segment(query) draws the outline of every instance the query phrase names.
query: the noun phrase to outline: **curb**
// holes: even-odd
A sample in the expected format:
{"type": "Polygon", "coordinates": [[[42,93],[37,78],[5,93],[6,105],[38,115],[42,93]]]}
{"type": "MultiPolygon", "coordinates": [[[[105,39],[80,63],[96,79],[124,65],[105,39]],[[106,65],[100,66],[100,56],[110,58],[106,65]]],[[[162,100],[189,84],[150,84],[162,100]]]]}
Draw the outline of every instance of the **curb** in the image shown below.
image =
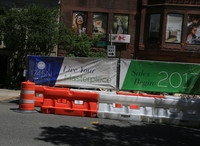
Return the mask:
{"type": "Polygon", "coordinates": [[[14,90],[4,89],[0,89],[0,101],[11,100],[19,99],[20,95],[20,90],[14,90]]]}
{"type": "Polygon", "coordinates": [[[15,97],[2,96],[0,96],[0,103],[1,101],[14,100],[18,100],[19,98],[19,96],[15,97]]]}

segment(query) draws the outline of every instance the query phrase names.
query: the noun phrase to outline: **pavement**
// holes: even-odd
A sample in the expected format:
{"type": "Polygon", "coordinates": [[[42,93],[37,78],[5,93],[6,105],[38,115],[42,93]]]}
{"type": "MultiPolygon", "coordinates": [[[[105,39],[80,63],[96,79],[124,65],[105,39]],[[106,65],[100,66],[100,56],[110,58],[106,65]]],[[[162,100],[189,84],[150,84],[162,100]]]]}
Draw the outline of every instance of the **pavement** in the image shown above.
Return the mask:
{"type": "Polygon", "coordinates": [[[20,95],[20,90],[16,90],[4,89],[0,89],[0,101],[11,100],[19,99],[20,95]]]}

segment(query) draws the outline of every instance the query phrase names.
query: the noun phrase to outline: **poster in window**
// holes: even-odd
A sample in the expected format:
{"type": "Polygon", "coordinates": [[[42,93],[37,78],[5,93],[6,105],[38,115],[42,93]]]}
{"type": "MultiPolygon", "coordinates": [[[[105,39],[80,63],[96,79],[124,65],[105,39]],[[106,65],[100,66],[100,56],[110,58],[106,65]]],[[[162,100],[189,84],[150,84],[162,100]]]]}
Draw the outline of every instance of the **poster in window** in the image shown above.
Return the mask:
{"type": "Polygon", "coordinates": [[[114,17],[114,22],[113,33],[116,34],[128,34],[128,19],[129,19],[128,15],[121,15],[115,14],[114,17]]]}
{"type": "Polygon", "coordinates": [[[102,34],[104,39],[106,37],[107,29],[108,21],[107,23],[108,18],[107,14],[101,13],[94,13],[93,18],[93,35],[96,36],[94,35],[98,35],[102,34]]]}
{"type": "Polygon", "coordinates": [[[183,16],[180,14],[168,14],[167,17],[166,33],[166,37],[165,42],[172,43],[179,43],[181,42],[182,26],[183,16]]]}
{"type": "Polygon", "coordinates": [[[84,34],[86,33],[87,23],[87,14],[83,12],[73,12],[73,19],[72,28],[74,32],[79,34],[80,35],[84,34]]]}
{"type": "Polygon", "coordinates": [[[200,44],[200,15],[189,15],[188,20],[189,20],[187,24],[187,33],[186,38],[187,36],[186,40],[186,43],[189,44],[193,44],[195,45],[200,44]]]}
{"type": "Polygon", "coordinates": [[[149,34],[149,38],[150,42],[157,42],[159,38],[160,26],[160,14],[152,14],[150,17],[150,23],[149,34]]]}

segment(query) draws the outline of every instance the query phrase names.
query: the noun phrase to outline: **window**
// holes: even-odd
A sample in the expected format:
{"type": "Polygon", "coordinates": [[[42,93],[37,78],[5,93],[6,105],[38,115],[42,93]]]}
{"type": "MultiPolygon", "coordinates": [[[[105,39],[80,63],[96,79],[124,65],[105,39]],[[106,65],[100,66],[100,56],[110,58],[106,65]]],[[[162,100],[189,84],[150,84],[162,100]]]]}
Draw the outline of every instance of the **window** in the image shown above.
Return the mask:
{"type": "Polygon", "coordinates": [[[116,34],[128,34],[128,19],[129,19],[128,15],[123,15],[115,14],[114,16],[114,20],[113,33],[116,34]]]}
{"type": "Polygon", "coordinates": [[[73,12],[73,20],[72,27],[73,31],[79,34],[80,35],[84,34],[86,33],[87,23],[87,13],[83,12],[73,12]]]}
{"type": "Polygon", "coordinates": [[[107,22],[108,18],[108,15],[103,13],[94,13],[93,16],[93,34],[94,36],[102,34],[104,39],[105,37],[106,39],[107,30],[108,20],[107,22]]]}
{"type": "Polygon", "coordinates": [[[165,42],[170,43],[180,43],[181,41],[182,27],[182,23],[183,19],[182,15],[178,14],[168,14],[167,17],[166,33],[166,35],[165,42]]]}
{"type": "Polygon", "coordinates": [[[193,44],[195,45],[200,44],[200,15],[189,15],[188,18],[187,28],[186,43],[189,44],[193,44]]]}
{"type": "Polygon", "coordinates": [[[149,42],[152,43],[157,43],[159,41],[160,27],[160,14],[152,14],[150,17],[150,21],[149,36],[149,42]]]}

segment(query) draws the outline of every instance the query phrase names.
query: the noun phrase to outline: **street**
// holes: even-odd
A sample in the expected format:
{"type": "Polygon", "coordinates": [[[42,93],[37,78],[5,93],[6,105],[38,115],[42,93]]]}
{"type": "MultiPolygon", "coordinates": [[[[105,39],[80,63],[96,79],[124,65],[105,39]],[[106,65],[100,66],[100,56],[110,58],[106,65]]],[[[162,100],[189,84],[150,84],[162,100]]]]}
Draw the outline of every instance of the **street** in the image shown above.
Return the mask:
{"type": "Polygon", "coordinates": [[[113,120],[94,118],[84,117],[66,116],[49,114],[45,114],[41,113],[39,108],[34,108],[39,112],[33,113],[18,113],[14,111],[18,108],[18,100],[13,100],[9,101],[0,101],[0,146],[50,146],[55,145],[88,146],[94,146],[131,145],[143,145],[147,146],[162,145],[170,145],[174,146],[183,145],[188,145],[192,146],[199,145],[200,141],[200,129],[193,128],[189,127],[181,127],[169,125],[150,124],[146,123],[141,123],[130,121],[123,121],[113,120]]]}

